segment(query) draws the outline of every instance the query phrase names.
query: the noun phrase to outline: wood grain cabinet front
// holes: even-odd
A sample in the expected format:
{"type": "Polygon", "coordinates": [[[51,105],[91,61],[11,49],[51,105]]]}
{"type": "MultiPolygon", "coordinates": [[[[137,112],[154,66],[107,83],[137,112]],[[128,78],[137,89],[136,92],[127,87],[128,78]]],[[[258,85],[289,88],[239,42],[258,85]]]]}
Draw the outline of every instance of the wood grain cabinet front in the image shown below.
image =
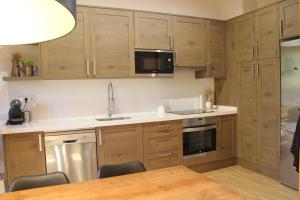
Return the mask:
{"type": "Polygon", "coordinates": [[[299,34],[299,1],[297,0],[288,0],[281,2],[279,5],[279,9],[280,29],[280,35],[282,39],[300,35],[299,34]]]}
{"type": "Polygon", "coordinates": [[[156,49],[169,50],[173,49],[173,19],[171,15],[160,14],[144,12],[134,12],[135,34],[135,48],[144,49],[156,49]]]}
{"type": "Polygon", "coordinates": [[[180,164],[182,161],[183,156],[182,149],[182,121],[167,121],[165,122],[161,122],[149,123],[143,124],[143,136],[144,158],[144,163],[147,169],[154,169],[172,166],[180,164]]]}
{"type": "Polygon", "coordinates": [[[118,164],[135,160],[143,161],[142,131],[142,127],[141,123],[136,125],[122,125],[116,126],[106,127],[99,129],[97,134],[98,140],[97,150],[98,154],[98,166],[105,165],[114,164],[118,164]]]}
{"type": "Polygon", "coordinates": [[[39,132],[35,133],[22,133],[5,135],[3,136],[4,140],[5,163],[6,173],[6,184],[9,185],[14,178],[21,176],[28,176],[44,174],[46,173],[45,153],[44,148],[43,136],[43,132],[39,132]]]}

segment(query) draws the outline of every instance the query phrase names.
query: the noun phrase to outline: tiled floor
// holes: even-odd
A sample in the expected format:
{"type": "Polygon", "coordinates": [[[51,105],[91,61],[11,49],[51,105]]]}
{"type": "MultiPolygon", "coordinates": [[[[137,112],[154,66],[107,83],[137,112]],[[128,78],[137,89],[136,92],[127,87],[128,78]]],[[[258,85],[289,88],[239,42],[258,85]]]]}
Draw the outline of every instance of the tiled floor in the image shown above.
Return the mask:
{"type": "Polygon", "coordinates": [[[250,200],[298,200],[298,191],[292,189],[281,184],[280,182],[259,174],[246,169],[239,166],[234,166],[210,172],[204,173],[204,175],[218,182],[235,191],[239,193],[245,197],[250,200]]]}

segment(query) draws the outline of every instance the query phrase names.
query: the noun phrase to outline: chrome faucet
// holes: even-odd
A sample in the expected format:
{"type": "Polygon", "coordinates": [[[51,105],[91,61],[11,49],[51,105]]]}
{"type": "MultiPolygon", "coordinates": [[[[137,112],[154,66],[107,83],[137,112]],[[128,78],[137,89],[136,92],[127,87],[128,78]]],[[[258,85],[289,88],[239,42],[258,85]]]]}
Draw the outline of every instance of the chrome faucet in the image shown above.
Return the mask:
{"type": "Polygon", "coordinates": [[[111,117],[113,112],[114,107],[114,103],[115,99],[114,101],[113,86],[111,80],[108,85],[108,117],[111,117]]]}

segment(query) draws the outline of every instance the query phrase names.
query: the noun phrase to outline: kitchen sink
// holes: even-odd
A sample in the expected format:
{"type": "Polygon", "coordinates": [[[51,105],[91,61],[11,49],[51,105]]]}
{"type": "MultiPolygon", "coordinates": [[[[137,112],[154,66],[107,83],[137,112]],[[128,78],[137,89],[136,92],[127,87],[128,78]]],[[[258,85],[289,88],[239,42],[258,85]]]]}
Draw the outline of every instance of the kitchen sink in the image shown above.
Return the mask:
{"type": "Polygon", "coordinates": [[[108,121],[123,120],[127,120],[132,118],[130,117],[127,116],[123,117],[113,117],[99,118],[95,119],[98,121],[108,121]]]}

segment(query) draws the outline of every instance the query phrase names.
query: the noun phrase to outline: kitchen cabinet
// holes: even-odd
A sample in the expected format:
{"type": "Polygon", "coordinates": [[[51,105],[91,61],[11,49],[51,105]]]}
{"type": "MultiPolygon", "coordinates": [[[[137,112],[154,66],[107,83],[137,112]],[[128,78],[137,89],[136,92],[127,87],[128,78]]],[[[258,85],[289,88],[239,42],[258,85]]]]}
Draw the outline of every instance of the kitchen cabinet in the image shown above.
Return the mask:
{"type": "Polygon", "coordinates": [[[78,79],[89,78],[128,77],[134,73],[133,66],[134,33],[133,26],[133,11],[115,10],[94,8],[82,7],[77,7],[77,23],[75,29],[68,35],[62,38],[41,44],[42,66],[42,79],[78,79]]]}
{"type": "Polygon", "coordinates": [[[97,134],[98,140],[98,145],[97,149],[98,153],[98,166],[105,165],[113,164],[117,164],[131,161],[136,160],[143,162],[143,154],[142,131],[142,127],[141,123],[136,125],[125,125],[106,127],[99,129],[97,134]]]}
{"type": "Polygon", "coordinates": [[[238,157],[242,159],[253,163],[257,163],[257,111],[256,113],[257,107],[257,96],[256,98],[257,90],[256,76],[255,74],[256,64],[253,62],[246,63],[240,63],[240,75],[239,106],[238,110],[239,114],[238,123],[238,157]]]}
{"type": "Polygon", "coordinates": [[[288,0],[281,2],[279,5],[279,9],[280,29],[280,34],[281,38],[287,38],[300,35],[299,34],[299,1],[297,0],[288,0]]]}
{"type": "Polygon", "coordinates": [[[226,76],[225,52],[225,22],[213,20],[207,20],[206,23],[207,45],[207,65],[206,70],[204,70],[196,72],[196,78],[212,77],[213,78],[225,78],[226,76]]]}
{"type": "Polygon", "coordinates": [[[134,12],[134,16],[135,38],[135,48],[144,49],[155,49],[168,50],[173,49],[173,20],[172,16],[168,15],[152,13],[144,12],[134,12]]]}
{"type": "Polygon", "coordinates": [[[182,121],[168,121],[164,122],[159,122],[143,124],[143,133],[144,155],[144,162],[145,166],[148,170],[150,169],[154,169],[172,166],[180,164],[182,161],[183,156],[182,149],[182,121]]]}
{"type": "Polygon", "coordinates": [[[255,25],[253,12],[249,14],[245,15],[237,18],[236,23],[236,30],[237,50],[237,54],[236,58],[238,59],[238,62],[246,62],[253,61],[255,58],[255,45],[254,47],[255,41],[255,25]]]}
{"type": "Polygon", "coordinates": [[[280,68],[279,59],[270,59],[266,60],[259,61],[259,66],[257,74],[257,95],[258,101],[257,105],[258,117],[257,123],[258,133],[258,162],[259,164],[274,170],[279,170],[280,146],[280,68]]]}
{"type": "Polygon", "coordinates": [[[93,64],[93,74],[96,78],[107,77],[128,77],[134,74],[133,64],[134,40],[133,15],[133,11],[114,10],[94,8],[95,9],[91,9],[90,30],[91,28],[91,56],[93,64]]]}
{"type": "Polygon", "coordinates": [[[236,119],[236,115],[230,115],[226,116],[221,116],[219,119],[218,131],[217,136],[217,143],[218,145],[217,150],[218,158],[221,159],[225,159],[229,158],[236,157],[236,142],[237,144],[236,135],[236,125],[237,127],[236,119]]]}
{"type": "Polygon", "coordinates": [[[278,5],[273,5],[258,11],[255,13],[256,37],[256,59],[263,59],[278,58],[279,56],[279,38],[278,17],[278,5]]]}
{"type": "Polygon", "coordinates": [[[207,67],[207,47],[206,26],[205,19],[186,17],[180,17],[176,16],[174,19],[174,33],[175,55],[175,65],[178,67],[207,67]]]}
{"type": "Polygon", "coordinates": [[[27,176],[45,174],[46,172],[45,154],[44,149],[43,134],[41,131],[36,133],[24,133],[4,135],[4,150],[5,154],[6,184],[9,185],[13,179],[19,176],[27,176]]]}
{"type": "Polygon", "coordinates": [[[47,42],[41,44],[41,53],[42,75],[42,79],[79,79],[86,78],[91,76],[90,61],[89,59],[90,55],[90,41],[89,18],[89,8],[85,7],[77,7],[76,22],[76,26],[74,30],[66,36],[58,39],[47,42]]]}

